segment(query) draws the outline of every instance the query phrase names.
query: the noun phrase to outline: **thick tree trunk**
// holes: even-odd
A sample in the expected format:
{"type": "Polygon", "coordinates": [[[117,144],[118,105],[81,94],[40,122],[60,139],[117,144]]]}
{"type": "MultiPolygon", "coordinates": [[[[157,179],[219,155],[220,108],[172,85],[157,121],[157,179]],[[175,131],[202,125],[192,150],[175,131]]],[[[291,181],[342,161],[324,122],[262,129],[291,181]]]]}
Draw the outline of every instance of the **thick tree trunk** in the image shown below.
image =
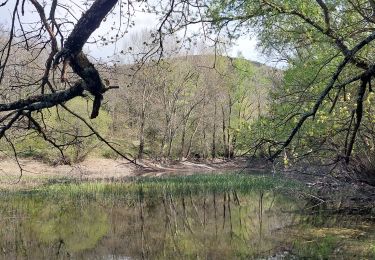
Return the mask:
{"type": "Polygon", "coordinates": [[[83,46],[87,41],[91,35],[100,25],[102,21],[116,4],[117,4],[118,0],[96,0],[91,6],[81,17],[78,21],[73,30],[65,42],[64,45],[65,52],[69,52],[67,54],[75,56],[81,52],[83,46]]]}
{"type": "MultiPolygon", "coordinates": [[[[80,82],[83,88],[91,93],[94,97],[93,107],[91,115],[92,120],[98,116],[103,95],[106,89],[97,70],[94,65],[90,62],[82,51],[84,45],[92,34],[100,25],[102,21],[110,11],[116,4],[119,0],[96,0],[86,12],[80,18],[65,42],[62,50],[56,54],[54,61],[55,66],[63,60],[64,66],[68,60],[74,72],[82,78],[83,82],[80,82]]],[[[65,77],[62,74],[62,79],[65,77]]]]}

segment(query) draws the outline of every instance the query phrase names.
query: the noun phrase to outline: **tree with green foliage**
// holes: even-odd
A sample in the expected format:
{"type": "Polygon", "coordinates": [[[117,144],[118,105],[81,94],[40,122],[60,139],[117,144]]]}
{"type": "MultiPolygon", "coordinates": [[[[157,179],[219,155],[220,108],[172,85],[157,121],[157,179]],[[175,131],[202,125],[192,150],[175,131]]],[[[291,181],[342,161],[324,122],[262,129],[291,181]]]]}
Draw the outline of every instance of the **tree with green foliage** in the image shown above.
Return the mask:
{"type": "MultiPolygon", "coordinates": [[[[331,138],[333,133],[346,141],[339,143],[335,142],[337,153],[337,160],[343,160],[348,162],[352,154],[356,152],[356,141],[362,143],[371,116],[366,112],[371,110],[372,80],[375,72],[373,58],[374,54],[373,47],[375,36],[375,2],[371,0],[343,1],[317,0],[313,1],[301,0],[294,1],[282,0],[258,0],[256,1],[212,1],[209,10],[209,16],[214,25],[216,30],[228,33],[229,37],[234,37],[251,32],[258,36],[260,46],[268,53],[278,57],[288,63],[282,89],[276,91],[276,98],[281,106],[277,108],[276,101],[270,116],[270,123],[269,128],[281,129],[274,138],[268,142],[271,146],[270,150],[272,159],[276,158],[281,153],[289,146],[299,142],[297,137],[301,134],[305,136],[313,131],[320,136],[320,142],[329,142],[331,138]]],[[[305,149],[305,154],[310,151],[305,149]]]]}

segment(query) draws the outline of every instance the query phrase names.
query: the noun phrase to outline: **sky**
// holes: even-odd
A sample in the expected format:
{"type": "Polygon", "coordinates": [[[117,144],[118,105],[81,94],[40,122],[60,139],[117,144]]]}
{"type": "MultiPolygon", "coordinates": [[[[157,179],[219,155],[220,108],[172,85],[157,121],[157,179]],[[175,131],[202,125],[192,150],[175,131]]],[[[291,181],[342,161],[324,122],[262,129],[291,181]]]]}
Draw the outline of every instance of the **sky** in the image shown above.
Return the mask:
{"type": "MultiPolygon", "coordinates": [[[[119,40],[115,43],[107,46],[101,46],[94,44],[86,44],[85,49],[93,57],[100,60],[105,60],[112,56],[115,53],[121,50],[126,43],[127,39],[127,36],[133,32],[139,31],[146,28],[150,29],[157,26],[158,22],[153,14],[138,12],[134,17],[135,25],[124,38],[119,40]]],[[[240,55],[246,59],[272,65],[264,55],[256,48],[257,42],[255,37],[251,38],[250,36],[243,36],[235,41],[234,45],[227,49],[228,56],[237,57],[240,55]]],[[[10,18],[12,11],[12,2],[16,0],[9,0],[9,3],[5,6],[0,8],[0,24],[5,24],[6,27],[10,26],[11,22],[10,18]]],[[[114,21],[116,24],[118,17],[114,16],[108,21],[101,24],[101,25],[94,34],[94,37],[105,34],[111,31],[111,27],[114,21]]],[[[25,16],[21,18],[25,21],[31,21],[38,18],[37,17],[31,5],[25,7],[26,11],[25,16]]]]}

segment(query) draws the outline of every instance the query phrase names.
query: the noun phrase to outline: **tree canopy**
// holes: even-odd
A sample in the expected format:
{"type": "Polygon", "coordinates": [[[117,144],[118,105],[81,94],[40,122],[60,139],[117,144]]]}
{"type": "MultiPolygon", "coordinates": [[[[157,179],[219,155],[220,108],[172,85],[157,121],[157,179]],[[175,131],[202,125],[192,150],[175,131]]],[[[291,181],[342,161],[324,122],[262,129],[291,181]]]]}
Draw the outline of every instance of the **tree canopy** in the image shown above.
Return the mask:
{"type": "MultiPolygon", "coordinates": [[[[348,162],[354,148],[356,139],[360,131],[361,122],[369,120],[370,115],[366,113],[371,107],[372,79],[374,75],[373,52],[375,9],[374,1],[324,1],[320,0],[312,1],[288,1],[260,0],[258,1],[214,1],[210,13],[215,25],[218,30],[226,29],[235,38],[238,34],[251,32],[258,35],[260,44],[268,53],[275,55],[288,63],[284,85],[284,89],[279,90],[279,97],[284,99],[284,109],[281,113],[283,123],[294,122],[289,134],[281,143],[273,144],[278,148],[272,153],[272,158],[276,157],[289,145],[304,125],[309,123],[308,119],[316,119],[323,116],[336,120],[336,124],[330,126],[337,132],[346,132],[341,138],[345,139],[342,152],[338,156],[348,162]],[[291,98],[295,98],[292,105],[291,98]]],[[[319,132],[324,135],[324,131],[319,132]]]]}

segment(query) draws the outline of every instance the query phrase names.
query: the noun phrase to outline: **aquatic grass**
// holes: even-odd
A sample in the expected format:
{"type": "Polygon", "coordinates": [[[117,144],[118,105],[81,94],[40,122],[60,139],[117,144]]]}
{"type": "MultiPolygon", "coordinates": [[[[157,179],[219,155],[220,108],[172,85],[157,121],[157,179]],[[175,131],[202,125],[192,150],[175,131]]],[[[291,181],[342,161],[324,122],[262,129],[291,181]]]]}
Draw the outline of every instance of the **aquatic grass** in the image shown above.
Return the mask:
{"type": "Polygon", "coordinates": [[[263,176],[240,174],[195,174],[197,175],[183,176],[142,178],[137,181],[136,185],[141,186],[144,191],[164,191],[176,194],[184,194],[188,193],[197,194],[207,192],[226,192],[235,191],[239,193],[245,193],[257,190],[267,190],[285,188],[291,188],[296,187],[297,183],[288,181],[279,177],[275,177],[263,175],[263,176]]]}
{"type": "Polygon", "coordinates": [[[95,181],[63,180],[59,182],[48,184],[32,190],[0,193],[3,195],[40,196],[59,199],[63,198],[80,199],[95,199],[116,198],[121,199],[134,200],[145,197],[149,198],[158,197],[168,194],[175,196],[184,195],[191,195],[213,193],[235,192],[239,194],[246,194],[255,191],[263,191],[298,188],[298,183],[294,181],[286,180],[280,177],[274,177],[266,175],[232,174],[193,174],[195,175],[183,176],[153,177],[144,177],[131,180],[113,181],[95,181]]]}

